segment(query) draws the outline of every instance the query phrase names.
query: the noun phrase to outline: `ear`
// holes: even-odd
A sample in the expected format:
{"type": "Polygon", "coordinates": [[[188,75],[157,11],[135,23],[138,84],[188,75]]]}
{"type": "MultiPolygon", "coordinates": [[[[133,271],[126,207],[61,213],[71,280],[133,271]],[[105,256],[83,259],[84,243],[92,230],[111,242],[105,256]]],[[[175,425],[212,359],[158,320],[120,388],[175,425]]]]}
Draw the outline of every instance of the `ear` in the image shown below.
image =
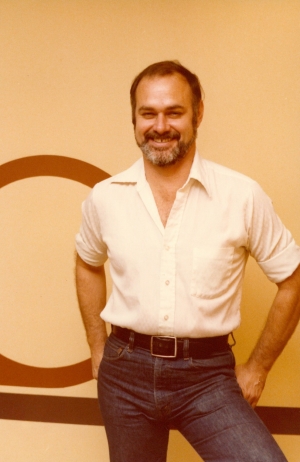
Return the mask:
{"type": "Polygon", "coordinates": [[[202,121],[204,113],[204,105],[202,99],[199,104],[198,110],[197,123],[197,127],[199,127],[202,121]]]}

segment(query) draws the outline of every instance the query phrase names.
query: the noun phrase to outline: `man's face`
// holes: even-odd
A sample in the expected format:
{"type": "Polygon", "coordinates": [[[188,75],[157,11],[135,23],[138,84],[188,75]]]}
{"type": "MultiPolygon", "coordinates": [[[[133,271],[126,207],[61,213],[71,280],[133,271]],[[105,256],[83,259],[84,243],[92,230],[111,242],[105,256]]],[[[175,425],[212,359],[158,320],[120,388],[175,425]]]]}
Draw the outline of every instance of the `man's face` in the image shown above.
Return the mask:
{"type": "Polygon", "coordinates": [[[195,148],[195,141],[197,133],[197,129],[201,121],[202,115],[198,115],[197,121],[193,123],[193,119],[192,96],[190,87],[187,81],[179,74],[175,74],[161,77],[143,78],[139,84],[136,91],[136,113],[135,138],[144,155],[152,164],[160,166],[166,166],[174,164],[187,155],[191,150],[195,148]]]}

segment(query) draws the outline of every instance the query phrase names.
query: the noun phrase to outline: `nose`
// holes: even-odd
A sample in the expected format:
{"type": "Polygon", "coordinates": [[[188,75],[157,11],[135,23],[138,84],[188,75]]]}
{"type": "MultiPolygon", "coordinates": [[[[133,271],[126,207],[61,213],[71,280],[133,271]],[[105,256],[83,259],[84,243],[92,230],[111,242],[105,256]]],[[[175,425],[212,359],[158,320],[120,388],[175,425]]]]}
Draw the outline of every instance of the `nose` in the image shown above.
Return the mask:
{"type": "Polygon", "coordinates": [[[161,134],[168,131],[170,127],[169,126],[168,120],[166,116],[163,114],[159,113],[156,118],[155,121],[153,128],[156,132],[161,134]]]}

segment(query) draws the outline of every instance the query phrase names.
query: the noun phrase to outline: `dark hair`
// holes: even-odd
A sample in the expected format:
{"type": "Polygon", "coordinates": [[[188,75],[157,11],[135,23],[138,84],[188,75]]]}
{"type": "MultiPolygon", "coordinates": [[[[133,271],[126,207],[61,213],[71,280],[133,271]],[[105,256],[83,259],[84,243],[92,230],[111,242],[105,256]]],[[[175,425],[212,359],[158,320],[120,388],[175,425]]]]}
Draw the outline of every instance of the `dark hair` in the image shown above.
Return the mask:
{"type": "Polygon", "coordinates": [[[192,95],[193,117],[196,120],[198,113],[199,104],[202,99],[202,95],[203,91],[198,78],[195,74],[191,73],[188,69],[181,65],[179,61],[173,60],[175,61],[164,61],[152,64],[146,68],[140,73],[136,76],[131,86],[130,93],[130,97],[132,112],[132,122],[135,126],[136,92],[137,88],[139,84],[142,79],[147,77],[149,78],[157,76],[164,76],[176,74],[176,73],[181,75],[185,78],[189,85],[191,89],[192,95]]]}

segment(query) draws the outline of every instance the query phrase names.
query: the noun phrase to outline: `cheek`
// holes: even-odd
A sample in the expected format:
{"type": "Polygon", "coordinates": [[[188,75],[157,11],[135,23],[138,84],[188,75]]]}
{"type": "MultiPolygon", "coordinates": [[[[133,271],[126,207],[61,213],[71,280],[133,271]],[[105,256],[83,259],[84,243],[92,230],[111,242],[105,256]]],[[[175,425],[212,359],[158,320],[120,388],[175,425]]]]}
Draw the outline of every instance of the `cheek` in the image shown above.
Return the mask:
{"type": "Polygon", "coordinates": [[[140,130],[135,129],[134,132],[136,142],[138,145],[139,147],[145,140],[144,133],[140,130]]]}
{"type": "Polygon", "coordinates": [[[151,128],[150,124],[146,123],[141,124],[141,123],[137,124],[136,124],[134,132],[135,134],[136,139],[140,140],[144,139],[144,136],[151,128]]]}
{"type": "Polygon", "coordinates": [[[192,124],[188,124],[188,125],[184,127],[181,131],[183,137],[190,138],[192,135],[193,137],[194,131],[194,126],[192,124]]]}
{"type": "Polygon", "coordinates": [[[141,133],[140,128],[136,125],[134,128],[134,134],[136,139],[139,139],[141,135],[141,133]]]}

